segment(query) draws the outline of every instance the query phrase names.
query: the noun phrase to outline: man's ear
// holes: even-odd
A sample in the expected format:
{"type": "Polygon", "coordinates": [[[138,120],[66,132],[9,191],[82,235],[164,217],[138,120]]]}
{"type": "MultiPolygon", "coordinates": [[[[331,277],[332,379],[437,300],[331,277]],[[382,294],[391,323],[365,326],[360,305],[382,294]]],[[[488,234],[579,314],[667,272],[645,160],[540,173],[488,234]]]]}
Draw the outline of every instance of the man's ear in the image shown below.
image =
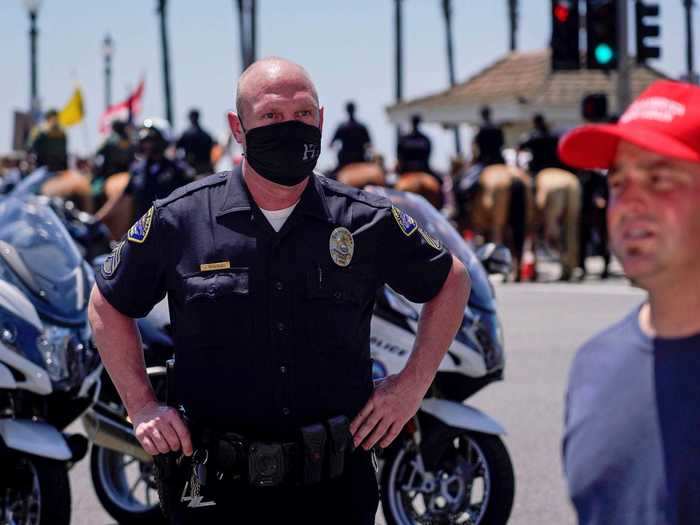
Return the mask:
{"type": "Polygon", "coordinates": [[[240,118],[237,114],[233,112],[228,112],[227,117],[228,121],[231,132],[237,142],[245,147],[245,134],[241,123],[240,118]]]}

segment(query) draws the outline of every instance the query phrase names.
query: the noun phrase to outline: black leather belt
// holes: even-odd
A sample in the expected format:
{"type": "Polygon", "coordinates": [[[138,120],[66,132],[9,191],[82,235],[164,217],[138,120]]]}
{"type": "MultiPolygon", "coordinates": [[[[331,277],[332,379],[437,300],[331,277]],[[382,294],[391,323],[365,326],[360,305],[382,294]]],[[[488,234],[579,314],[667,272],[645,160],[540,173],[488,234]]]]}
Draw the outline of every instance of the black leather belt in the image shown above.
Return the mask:
{"type": "Polygon", "coordinates": [[[352,451],[352,437],[350,433],[348,419],[344,416],[337,416],[321,423],[306,426],[299,429],[299,442],[252,441],[239,434],[233,433],[218,433],[205,430],[200,432],[202,448],[206,449],[209,455],[209,471],[215,471],[220,479],[247,480],[252,486],[264,488],[285,485],[311,485],[326,479],[333,479],[341,476],[344,470],[346,455],[352,451]]]}

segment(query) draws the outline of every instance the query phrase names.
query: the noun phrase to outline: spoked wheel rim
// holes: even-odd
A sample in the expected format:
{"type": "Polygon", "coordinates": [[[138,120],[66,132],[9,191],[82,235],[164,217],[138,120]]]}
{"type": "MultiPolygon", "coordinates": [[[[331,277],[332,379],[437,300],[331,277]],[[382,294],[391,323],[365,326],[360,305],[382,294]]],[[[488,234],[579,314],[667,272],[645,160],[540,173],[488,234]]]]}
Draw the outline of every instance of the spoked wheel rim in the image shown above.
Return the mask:
{"type": "Polygon", "coordinates": [[[416,470],[415,446],[410,442],[398,452],[390,473],[388,498],[392,514],[400,525],[421,525],[452,524],[477,525],[482,519],[488,506],[491,493],[491,477],[485,455],[478,443],[467,435],[463,434],[453,439],[448,445],[434,472],[428,472],[424,479],[416,470]]]}
{"type": "Polygon", "coordinates": [[[100,480],[106,494],[115,505],[129,513],[146,513],[159,505],[159,501],[155,479],[154,463],[143,462],[136,458],[122,453],[101,447],[98,449],[98,469],[100,480]]]}
{"type": "Polygon", "coordinates": [[[24,487],[14,487],[6,489],[0,500],[0,525],[39,525],[41,512],[41,492],[38,472],[30,459],[22,458],[17,461],[16,474],[18,480],[26,476],[30,477],[24,487]]]}

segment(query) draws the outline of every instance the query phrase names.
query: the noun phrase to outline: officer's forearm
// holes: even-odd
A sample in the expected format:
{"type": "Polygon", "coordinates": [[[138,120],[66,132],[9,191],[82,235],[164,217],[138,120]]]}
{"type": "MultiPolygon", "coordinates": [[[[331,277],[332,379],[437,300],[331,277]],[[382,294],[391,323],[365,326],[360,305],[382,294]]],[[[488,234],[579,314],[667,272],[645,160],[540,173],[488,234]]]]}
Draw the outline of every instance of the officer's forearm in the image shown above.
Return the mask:
{"type": "Polygon", "coordinates": [[[134,414],[148,404],[157,400],[147,376],[143,357],[142,346],[136,323],[133,319],[125,316],[110,305],[96,286],[92,290],[88,312],[89,319],[93,332],[93,336],[102,360],[129,414],[134,414]]]}
{"type": "Polygon", "coordinates": [[[437,296],[423,306],[418,327],[418,331],[413,351],[401,375],[408,382],[427,391],[444,356],[461,324],[464,314],[464,309],[470,293],[471,284],[467,271],[459,260],[453,257],[453,265],[443,286],[437,296]]]}

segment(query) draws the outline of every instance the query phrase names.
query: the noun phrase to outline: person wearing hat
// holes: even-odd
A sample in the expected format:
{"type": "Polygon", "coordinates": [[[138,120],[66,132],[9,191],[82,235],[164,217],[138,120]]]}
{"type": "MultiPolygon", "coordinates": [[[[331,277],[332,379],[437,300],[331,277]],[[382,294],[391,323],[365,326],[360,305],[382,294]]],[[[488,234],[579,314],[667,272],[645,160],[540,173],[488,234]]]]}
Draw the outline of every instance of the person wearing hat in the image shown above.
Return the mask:
{"type": "Polygon", "coordinates": [[[569,491],[581,524],[649,525],[698,523],[700,515],[700,323],[700,87],[667,80],[654,82],[634,101],[615,124],[586,125],[570,131],[559,144],[560,157],[565,163],[580,168],[608,170],[609,201],[608,226],[612,249],[632,283],[648,292],[646,300],[619,322],[591,339],[578,352],[571,367],[566,402],[563,460],[569,491]]]}

